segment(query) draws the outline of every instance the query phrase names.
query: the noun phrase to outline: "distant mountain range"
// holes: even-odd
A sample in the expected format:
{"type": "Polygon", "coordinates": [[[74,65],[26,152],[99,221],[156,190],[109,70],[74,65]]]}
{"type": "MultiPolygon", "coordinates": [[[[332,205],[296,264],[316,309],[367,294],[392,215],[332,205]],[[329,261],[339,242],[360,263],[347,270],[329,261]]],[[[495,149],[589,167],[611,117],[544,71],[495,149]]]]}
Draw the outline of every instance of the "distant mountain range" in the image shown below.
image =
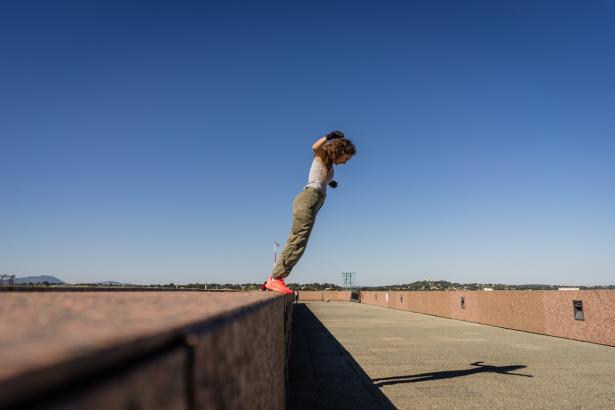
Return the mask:
{"type": "Polygon", "coordinates": [[[103,281],[96,283],[100,285],[113,286],[121,286],[126,284],[120,282],[114,281],[108,280],[110,281],[103,281]]]}
{"type": "Polygon", "coordinates": [[[53,276],[47,275],[37,275],[39,276],[16,277],[14,280],[14,284],[18,285],[19,284],[25,284],[32,283],[36,284],[40,283],[44,283],[46,282],[50,284],[64,284],[65,282],[58,278],[53,276]]]}
{"type": "MultiPolygon", "coordinates": [[[[32,283],[33,284],[41,284],[45,283],[57,285],[60,284],[67,284],[64,281],[54,276],[48,275],[36,275],[38,276],[17,277],[13,280],[15,285],[20,285],[32,283]]],[[[120,282],[108,280],[94,283],[92,283],[96,285],[111,286],[120,286],[124,284],[120,282]]]]}

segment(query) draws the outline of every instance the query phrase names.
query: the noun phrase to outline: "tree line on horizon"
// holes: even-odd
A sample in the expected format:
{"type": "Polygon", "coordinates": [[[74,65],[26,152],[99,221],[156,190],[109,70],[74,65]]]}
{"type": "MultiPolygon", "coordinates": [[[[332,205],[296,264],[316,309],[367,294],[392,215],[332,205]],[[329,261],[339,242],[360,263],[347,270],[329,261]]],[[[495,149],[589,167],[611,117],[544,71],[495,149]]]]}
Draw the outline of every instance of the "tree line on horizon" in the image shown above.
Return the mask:
{"type": "MultiPolygon", "coordinates": [[[[482,290],[486,289],[499,290],[557,290],[562,287],[570,287],[571,285],[530,284],[514,285],[487,283],[460,283],[445,281],[422,280],[404,284],[376,286],[356,286],[351,290],[404,291],[482,290]]],[[[18,286],[59,287],[80,287],[125,288],[169,289],[204,290],[219,290],[250,291],[260,289],[261,283],[248,283],[240,284],[226,283],[222,284],[216,283],[201,283],[179,284],[170,283],[164,284],[139,285],[115,282],[83,283],[68,284],[64,283],[52,283],[44,281],[38,282],[22,283],[18,286]]],[[[315,282],[313,283],[289,283],[288,286],[294,291],[348,290],[348,288],[336,284],[315,282]]],[[[574,285],[573,287],[583,290],[597,290],[602,289],[615,290],[615,285],[596,286],[582,285],[574,285]]]]}

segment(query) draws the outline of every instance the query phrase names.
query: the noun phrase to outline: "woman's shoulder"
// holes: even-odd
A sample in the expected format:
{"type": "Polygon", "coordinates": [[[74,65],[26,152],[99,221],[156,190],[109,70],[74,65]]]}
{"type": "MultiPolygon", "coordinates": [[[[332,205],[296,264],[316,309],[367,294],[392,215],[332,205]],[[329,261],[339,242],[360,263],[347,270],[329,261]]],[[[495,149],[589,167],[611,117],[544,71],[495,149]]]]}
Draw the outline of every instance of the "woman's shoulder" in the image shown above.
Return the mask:
{"type": "Polygon", "coordinates": [[[315,156],[312,162],[312,169],[319,168],[326,171],[328,173],[332,172],[333,167],[332,163],[327,164],[326,160],[322,159],[317,156],[315,156]]]}

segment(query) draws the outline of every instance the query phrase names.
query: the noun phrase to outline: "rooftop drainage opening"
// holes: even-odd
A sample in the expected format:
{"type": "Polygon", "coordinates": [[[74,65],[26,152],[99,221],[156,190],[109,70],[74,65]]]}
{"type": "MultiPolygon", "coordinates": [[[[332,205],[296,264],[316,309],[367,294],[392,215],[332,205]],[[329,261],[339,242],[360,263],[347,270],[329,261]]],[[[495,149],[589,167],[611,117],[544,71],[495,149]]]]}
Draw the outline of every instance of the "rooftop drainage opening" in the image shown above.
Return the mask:
{"type": "Polygon", "coordinates": [[[573,303],[574,319],[577,320],[584,320],[583,302],[580,300],[574,300],[573,303]]]}

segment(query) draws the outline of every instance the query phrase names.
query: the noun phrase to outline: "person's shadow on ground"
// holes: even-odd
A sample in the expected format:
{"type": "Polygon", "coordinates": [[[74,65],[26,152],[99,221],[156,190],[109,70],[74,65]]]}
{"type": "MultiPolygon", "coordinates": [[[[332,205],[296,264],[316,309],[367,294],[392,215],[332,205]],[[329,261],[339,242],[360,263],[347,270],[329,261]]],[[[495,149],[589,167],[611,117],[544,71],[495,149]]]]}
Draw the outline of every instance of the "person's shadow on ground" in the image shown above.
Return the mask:
{"type": "Polygon", "coordinates": [[[510,373],[513,371],[528,367],[524,365],[497,366],[484,365],[482,361],[478,361],[470,364],[473,368],[462,370],[456,370],[433,372],[410,375],[371,379],[378,387],[403,383],[412,383],[453,378],[466,376],[479,373],[495,373],[507,375],[512,375],[526,377],[534,377],[531,375],[515,373],[510,373]]]}

